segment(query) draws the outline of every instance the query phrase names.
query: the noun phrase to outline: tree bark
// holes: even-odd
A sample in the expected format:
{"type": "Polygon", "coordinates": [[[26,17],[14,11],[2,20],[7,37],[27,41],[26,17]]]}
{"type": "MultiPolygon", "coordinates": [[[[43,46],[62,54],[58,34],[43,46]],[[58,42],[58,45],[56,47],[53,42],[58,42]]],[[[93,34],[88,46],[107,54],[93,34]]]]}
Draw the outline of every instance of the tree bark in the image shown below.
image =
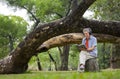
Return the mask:
{"type": "Polygon", "coordinates": [[[63,52],[60,53],[61,63],[60,71],[61,70],[68,70],[68,63],[69,53],[70,45],[65,45],[63,48],[63,52]]]}
{"type": "Polygon", "coordinates": [[[88,20],[84,18],[81,20],[81,23],[83,23],[83,27],[88,27],[92,28],[92,30],[94,33],[107,34],[120,37],[120,21],[102,21],[92,20],[88,20]]]}
{"type": "Polygon", "coordinates": [[[77,10],[78,4],[78,0],[71,0],[71,9],[73,12],[76,8],[77,10]]]}
{"type": "Polygon", "coordinates": [[[85,71],[88,72],[98,72],[99,71],[99,67],[98,62],[96,58],[90,58],[92,59],[88,59],[86,62],[85,67],[85,71]]]}
{"type": "Polygon", "coordinates": [[[22,73],[26,71],[28,66],[29,65],[27,65],[31,57],[37,53],[36,49],[44,42],[49,39],[55,36],[67,33],[76,32],[81,32],[84,27],[86,27],[90,26],[93,30],[93,32],[100,33],[110,34],[116,36],[120,37],[120,22],[103,22],[87,20],[82,18],[82,16],[87,9],[88,9],[91,4],[97,0],[82,0],[82,1],[76,10],[75,10],[68,16],[59,20],[53,22],[47,23],[40,25],[37,26],[32,32],[27,35],[23,41],[19,43],[15,50],[13,50],[11,54],[10,54],[6,57],[4,59],[0,60],[0,73],[4,74],[9,73],[22,73]]]}

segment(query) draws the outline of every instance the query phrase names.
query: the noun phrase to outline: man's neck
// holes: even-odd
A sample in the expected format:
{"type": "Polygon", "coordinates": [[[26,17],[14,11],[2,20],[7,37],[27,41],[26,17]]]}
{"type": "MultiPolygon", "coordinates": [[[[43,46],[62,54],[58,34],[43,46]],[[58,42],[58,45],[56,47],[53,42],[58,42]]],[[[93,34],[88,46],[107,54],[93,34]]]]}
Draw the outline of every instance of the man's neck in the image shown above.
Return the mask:
{"type": "Polygon", "coordinates": [[[90,39],[90,35],[88,38],[86,36],[86,40],[89,40],[90,39]]]}

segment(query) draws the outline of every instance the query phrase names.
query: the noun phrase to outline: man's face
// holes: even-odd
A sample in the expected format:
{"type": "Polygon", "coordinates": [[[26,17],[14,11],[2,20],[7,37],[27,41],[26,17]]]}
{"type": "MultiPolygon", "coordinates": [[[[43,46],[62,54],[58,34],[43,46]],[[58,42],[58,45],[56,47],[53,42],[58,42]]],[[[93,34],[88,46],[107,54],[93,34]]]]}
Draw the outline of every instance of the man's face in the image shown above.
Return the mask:
{"type": "Polygon", "coordinates": [[[85,37],[88,39],[90,38],[90,34],[88,32],[84,32],[85,37]]]}

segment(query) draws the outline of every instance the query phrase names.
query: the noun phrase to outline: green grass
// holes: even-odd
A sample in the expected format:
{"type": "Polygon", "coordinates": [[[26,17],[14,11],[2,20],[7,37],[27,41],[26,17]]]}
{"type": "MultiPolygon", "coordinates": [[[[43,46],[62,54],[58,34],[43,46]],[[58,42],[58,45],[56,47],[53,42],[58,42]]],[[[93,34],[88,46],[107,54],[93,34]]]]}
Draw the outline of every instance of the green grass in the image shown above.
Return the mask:
{"type": "Polygon", "coordinates": [[[56,71],[58,72],[53,71],[49,72],[51,71],[48,72],[42,71],[41,72],[37,71],[27,72],[23,74],[10,74],[0,75],[0,79],[120,79],[120,70],[103,70],[105,71],[97,72],[91,72],[79,73],[76,71],[56,71]]]}

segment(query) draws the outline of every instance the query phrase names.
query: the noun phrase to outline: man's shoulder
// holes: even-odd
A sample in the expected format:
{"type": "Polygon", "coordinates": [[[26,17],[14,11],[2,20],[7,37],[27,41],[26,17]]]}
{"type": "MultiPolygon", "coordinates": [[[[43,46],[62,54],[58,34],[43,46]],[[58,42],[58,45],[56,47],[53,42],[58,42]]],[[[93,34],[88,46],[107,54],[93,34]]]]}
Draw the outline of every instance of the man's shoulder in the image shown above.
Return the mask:
{"type": "Polygon", "coordinates": [[[84,41],[86,40],[86,37],[85,37],[81,40],[84,41]]]}
{"type": "Polygon", "coordinates": [[[96,37],[92,35],[91,36],[90,38],[93,39],[97,40],[96,39],[96,37]]]}

